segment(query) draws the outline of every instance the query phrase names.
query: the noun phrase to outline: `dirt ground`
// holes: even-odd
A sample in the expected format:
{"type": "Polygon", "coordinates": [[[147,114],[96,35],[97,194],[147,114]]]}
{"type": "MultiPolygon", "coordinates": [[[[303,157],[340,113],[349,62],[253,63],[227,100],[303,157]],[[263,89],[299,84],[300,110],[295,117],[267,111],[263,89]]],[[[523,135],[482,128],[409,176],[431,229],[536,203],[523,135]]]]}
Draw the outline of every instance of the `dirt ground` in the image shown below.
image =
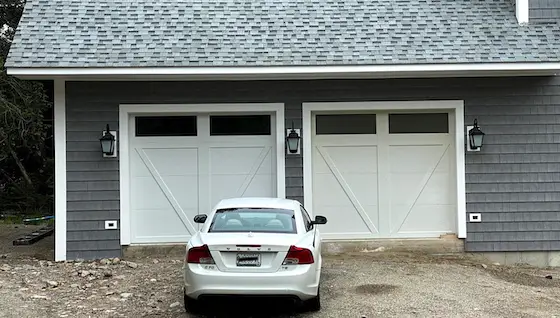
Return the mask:
{"type": "MultiPolygon", "coordinates": [[[[213,304],[204,317],[368,317],[560,317],[560,269],[539,269],[530,267],[490,264],[466,254],[434,254],[395,252],[387,249],[382,251],[362,251],[327,257],[324,262],[321,288],[323,309],[317,313],[298,314],[293,306],[254,306],[258,302],[219,304],[213,304]]],[[[15,236],[32,228],[0,226],[0,317],[191,317],[184,312],[181,294],[181,257],[142,258],[105,261],[52,263],[52,237],[28,247],[13,247],[10,242],[15,236]]]]}
{"type": "Polygon", "coordinates": [[[11,260],[18,259],[24,259],[35,258],[45,260],[54,260],[54,234],[39,241],[32,245],[26,246],[13,246],[12,241],[23,235],[28,234],[35,230],[42,228],[44,226],[33,225],[11,224],[4,224],[0,223],[0,255],[9,255],[11,260]]]}

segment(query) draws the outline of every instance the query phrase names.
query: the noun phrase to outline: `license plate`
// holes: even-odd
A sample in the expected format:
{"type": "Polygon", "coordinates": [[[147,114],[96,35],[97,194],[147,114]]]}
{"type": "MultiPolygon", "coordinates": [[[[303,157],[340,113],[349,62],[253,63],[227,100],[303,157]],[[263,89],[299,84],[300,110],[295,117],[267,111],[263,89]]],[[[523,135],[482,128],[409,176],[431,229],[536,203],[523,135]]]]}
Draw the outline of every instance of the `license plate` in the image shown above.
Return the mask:
{"type": "Polygon", "coordinates": [[[238,253],[237,255],[236,262],[237,266],[245,266],[249,267],[250,266],[255,267],[259,267],[261,264],[261,258],[259,253],[238,253]]]}

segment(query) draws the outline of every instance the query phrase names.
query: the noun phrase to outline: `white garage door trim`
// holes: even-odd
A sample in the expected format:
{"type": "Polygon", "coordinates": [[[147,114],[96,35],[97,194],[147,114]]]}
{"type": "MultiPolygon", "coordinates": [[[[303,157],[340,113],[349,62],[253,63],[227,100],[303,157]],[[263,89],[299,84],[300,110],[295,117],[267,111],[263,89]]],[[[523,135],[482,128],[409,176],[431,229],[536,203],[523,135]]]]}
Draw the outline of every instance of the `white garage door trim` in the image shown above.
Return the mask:
{"type": "Polygon", "coordinates": [[[455,115],[456,172],[457,216],[457,234],[459,238],[466,238],[466,206],[464,144],[465,140],[464,133],[464,100],[439,100],[437,101],[394,101],[372,102],[331,102],[303,103],[302,107],[303,123],[303,147],[304,203],[309,212],[313,214],[313,190],[312,149],[312,112],[321,111],[351,111],[368,110],[372,111],[379,110],[435,110],[433,109],[454,111],[455,115]]]}
{"type": "Polygon", "coordinates": [[[129,119],[131,114],[148,113],[154,114],[177,113],[209,113],[213,112],[228,113],[253,112],[273,112],[276,120],[276,154],[277,158],[276,163],[277,196],[280,198],[285,198],[285,130],[284,103],[245,103],[241,104],[129,104],[123,104],[119,105],[119,128],[118,133],[120,192],[120,235],[121,245],[131,245],[130,206],[130,176],[129,137],[128,133],[129,129],[129,119]]]}

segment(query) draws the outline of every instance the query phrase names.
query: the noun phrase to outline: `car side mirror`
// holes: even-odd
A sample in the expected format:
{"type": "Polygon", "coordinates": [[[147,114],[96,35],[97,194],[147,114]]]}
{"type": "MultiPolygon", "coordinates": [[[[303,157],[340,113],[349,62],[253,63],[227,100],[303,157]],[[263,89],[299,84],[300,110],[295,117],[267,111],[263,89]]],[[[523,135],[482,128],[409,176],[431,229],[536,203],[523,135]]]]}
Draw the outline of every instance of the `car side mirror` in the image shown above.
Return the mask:
{"type": "Polygon", "coordinates": [[[204,223],[207,219],[207,215],[205,214],[199,214],[194,217],[194,222],[197,223],[204,223]]]}
{"type": "Polygon", "coordinates": [[[327,222],[327,218],[323,216],[318,216],[320,215],[316,216],[314,221],[312,221],[312,224],[326,224],[327,222]]]}

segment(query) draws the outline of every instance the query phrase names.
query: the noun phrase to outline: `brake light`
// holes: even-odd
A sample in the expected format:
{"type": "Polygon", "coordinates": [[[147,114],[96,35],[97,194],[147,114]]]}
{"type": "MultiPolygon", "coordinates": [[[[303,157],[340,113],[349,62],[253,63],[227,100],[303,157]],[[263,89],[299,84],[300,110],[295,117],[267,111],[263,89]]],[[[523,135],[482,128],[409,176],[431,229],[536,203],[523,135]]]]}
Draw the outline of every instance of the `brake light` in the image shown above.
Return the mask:
{"type": "Polygon", "coordinates": [[[215,263],[210,253],[208,246],[206,244],[204,245],[190,248],[187,253],[187,263],[208,264],[215,264],[215,263]]]}
{"type": "Polygon", "coordinates": [[[306,264],[310,264],[314,263],[313,253],[308,249],[294,246],[292,245],[289,250],[284,261],[283,261],[282,265],[289,265],[306,264]]]}

